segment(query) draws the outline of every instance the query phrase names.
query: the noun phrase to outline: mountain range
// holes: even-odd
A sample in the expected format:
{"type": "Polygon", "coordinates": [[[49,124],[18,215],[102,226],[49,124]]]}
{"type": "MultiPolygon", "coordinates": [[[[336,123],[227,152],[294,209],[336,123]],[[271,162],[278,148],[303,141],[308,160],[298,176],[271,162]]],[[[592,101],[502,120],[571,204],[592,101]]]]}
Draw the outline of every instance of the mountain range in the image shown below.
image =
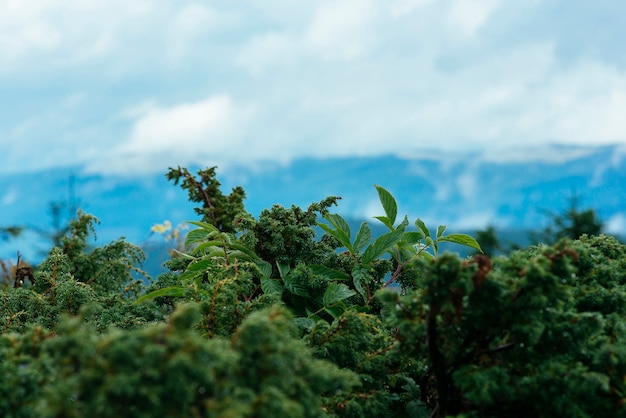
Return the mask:
{"type": "MultiPolygon", "coordinates": [[[[225,193],[238,184],[247,192],[246,207],[254,216],[275,204],[305,206],[331,195],[342,197],[335,211],[348,219],[376,221],[371,217],[383,214],[374,185],[383,186],[397,198],[399,215],[407,214],[412,222],[419,216],[430,226],[446,224],[452,232],[473,231],[492,225],[500,230],[519,231],[543,228],[549,221],[549,214],[562,213],[575,203],[579,209],[593,208],[605,224],[608,233],[626,235],[626,146],[565,146],[551,145],[539,148],[491,149],[479,152],[446,153],[427,151],[372,157],[353,157],[294,160],[288,164],[265,162],[252,165],[230,165],[216,170],[225,193]]],[[[38,172],[6,174],[0,176],[0,227],[22,225],[41,232],[24,234],[23,238],[0,242],[0,259],[14,258],[17,251],[32,260],[40,258],[49,244],[43,236],[52,228],[51,203],[62,209],[78,207],[96,216],[102,222],[97,228],[97,243],[102,244],[121,237],[140,245],[154,239],[149,228],[168,219],[173,225],[198,218],[184,191],[166,180],[165,173],[136,176],[107,176],[90,173],[82,167],[69,167],[38,172]]]]}

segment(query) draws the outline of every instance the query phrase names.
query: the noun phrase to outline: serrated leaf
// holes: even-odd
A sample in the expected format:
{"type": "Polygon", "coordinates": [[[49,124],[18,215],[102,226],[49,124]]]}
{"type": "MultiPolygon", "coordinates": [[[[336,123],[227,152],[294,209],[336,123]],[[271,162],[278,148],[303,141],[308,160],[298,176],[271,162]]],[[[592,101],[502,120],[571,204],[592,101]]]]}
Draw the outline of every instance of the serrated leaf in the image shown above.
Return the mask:
{"type": "Polygon", "coordinates": [[[198,221],[187,221],[185,222],[199,227],[205,230],[213,232],[219,232],[219,229],[215,226],[209,223],[198,221]]]}
{"type": "Polygon", "coordinates": [[[306,286],[298,280],[291,276],[287,276],[284,280],[284,287],[291,293],[300,296],[305,297],[309,297],[309,292],[306,286]]]}
{"type": "Polygon", "coordinates": [[[441,237],[439,240],[441,242],[450,242],[462,245],[473,248],[480,251],[482,254],[482,249],[476,240],[472,237],[466,234],[452,234],[441,237]]]}
{"type": "Polygon", "coordinates": [[[350,238],[351,233],[349,225],[340,215],[336,214],[329,213],[323,216],[328,221],[337,229],[341,231],[350,238]]]}
{"type": "Polygon", "coordinates": [[[247,247],[243,245],[235,243],[229,243],[228,247],[238,251],[240,251],[246,254],[250,259],[254,259],[255,260],[259,258],[257,254],[254,251],[247,247]]]}
{"type": "Polygon", "coordinates": [[[330,282],[323,296],[323,303],[325,307],[329,307],[336,303],[340,301],[351,297],[357,293],[350,289],[343,283],[330,282]]]}
{"type": "Polygon", "coordinates": [[[270,279],[266,277],[262,277],[260,281],[261,283],[261,288],[265,294],[282,294],[283,290],[283,286],[278,280],[274,279],[270,279]]]}
{"type": "Polygon", "coordinates": [[[350,232],[349,227],[345,221],[338,215],[328,214],[323,217],[330,222],[335,228],[335,230],[328,225],[322,223],[318,223],[319,227],[320,227],[327,233],[335,238],[346,248],[352,253],[354,253],[350,240],[350,232]]]}
{"type": "Polygon", "coordinates": [[[213,264],[213,261],[209,259],[201,259],[199,260],[191,263],[187,266],[186,271],[193,272],[203,271],[207,270],[208,267],[213,264]]]}
{"type": "Polygon", "coordinates": [[[367,295],[363,287],[363,283],[369,281],[370,277],[369,272],[368,274],[368,269],[361,265],[357,264],[352,271],[352,275],[354,287],[364,300],[367,300],[367,295]]]}
{"type": "Polygon", "coordinates": [[[203,242],[207,240],[209,238],[210,234],[210,233],[203,229],[195,229],[188,232],[185,241],[185,245],[188,246],[199,242],[203,242]]]}
{"type": "Polygon", "coordinates": [[[290,270],[290,266],[287,264],[282,264],[277,261],[276,263],[278,268],[280,278],[284,280],[287,276],[290,270]]]}
{"type": "Polygon", "coordinates": [[[171,287],[162,288],[141,296],[135,301],[135,305],[147,300],[153,299],[157,297],[167,297],[165,296],[174,297],[181,297],[185,295],[187,289],[182,287],[176,286],[169,286],[171,287]]]}
{"type": "Polygon", "coordinates": [[[374,260],[382,255],[389,249],[399,242],[403,234],[403,230],[395,230],[395,231],[384,234],[379,237],[369,246],[365,250],[362,256],[362,263],[365,265],[370,264],[374,260]]]}
{"type": "Polygon", "coordinates": [[[439,238],[441,237],[447,228],[447,226],[443,225],[439,225],[437,229],[436,237],[439,238]]]}
{"type": "Polygon", "coordinates": [[[356,236],[353,246],[355,252],[358,253],[370,243],[372,237],[370,228],[367,222],[362,222],[356,236]]]}
{"type": "Polygon", "coordinates": [[[422,232],[412,231],[408,231],[410,232],[404,232],[402,239],[405,242],[410,245],[414,245],[418,243],[423,240],[424,237],[422,232]]]}
{"type": "Polygon", "coordinates": [[[336,320],[344,313],[345,309],[344,307],[340,306],[334,306],[332,307],[325,307],[325,311],[330,315],[332,316],[334,320],[336,320]]]}
{"type": "Polygon", "coordinates": [[[423,221],[419,218],[415,221],[415,225],[418,230],[418,232],[421,232],[424,238],[429,237],[430,237],[430,232],[429,230],[423,221]]]}
{"type": "Polygon", "coordinates": [[[270,263],[260,259],[255,261],[255,265],[256,265],[258,269],[265,278],[270,278],[272,273],[272,267],[270,263]]]}
{"type": "Polygon", "coordinates": [[[313,273],[321,277],[326,280],[349,280],[351,276],[344,272],[332,269],[322,265],[311,265],[307,268],[313,273]]]}
{"type": "Polygon", "coordinates": [[[298,327],[305,330],[309,331],[315,326],[316,322],[313,318],[303,317],[297,317],[293,319],[294,324],[298,327]]]}
{"type": "Polygon", "coordinates": [[[405,215],[402,222],[399,224],[397,228],[394,229],[399,230],[400,230],[404,231],[408,225],[409,223],[408,217],[405,215]]]}
{"type": "Polygon", "coordinates": [[[390,223],[392,229],[395,222],[397,214],[397,204],[395,198],[387,190],[380,186],[376,185],[375,186],[379,196],[379,199],[382,205],[386,215],[390,223]]]}
{"type": "Polygon", "coordinates": [[[393,224],[390,219],[386,216],[375,216],[374,218],[378,220],[386,226],[391,230],[393,230],[393,224]]]}
{"type": "Polygon", "coordinates": [[[435,258],[432,254],[426,251],[423,251],[418,254],[421,256],[421,257],[431,261],[433,261],[435,258]]]}

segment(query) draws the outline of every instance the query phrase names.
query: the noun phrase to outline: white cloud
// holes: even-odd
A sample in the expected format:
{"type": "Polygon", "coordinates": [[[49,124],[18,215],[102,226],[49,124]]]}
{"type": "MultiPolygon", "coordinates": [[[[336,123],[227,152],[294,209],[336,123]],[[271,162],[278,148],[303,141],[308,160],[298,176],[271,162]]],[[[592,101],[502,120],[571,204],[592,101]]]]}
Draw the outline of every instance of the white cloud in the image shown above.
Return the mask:
{"type": "Polygon", "coordinates": [[[197,102],[179,104],[169,107],[159,107],[147,102],[130,109],[125,115],[136,117],[128,140],[112,150],[105,160],[96,160],[89,164],[88,172],[124,172],[147,173],[164,170],[168,165],[201,164],[211,164],[221,160],[234,161],[244,152],[252,152],[254,147],[242,148],[247,145],[241,142],[241,128],[246,125],[250,114],[250,109],[236,106],[229,95],[216,95],[197,102]]]}
{"type": "Polygon", "coordinates": [[[376,17],[377,7],[377,2],[373,0],[323,0],[320,4],[312,21],[305,34],[305,40],[307,44],[326,58],[353,59],[365,53],[369,45],[375,40],[370,26],[376,17]]]}
{"type": "Polygon", "coordinates": [[[606,223],[605,227],[607,234],[620,235],[626,234],[626,215],[622,213],[619,213],[612,216],[606,223]]]}
{"type": "MultiPolygon", "coordinates": [[[[254,163],[262,159],[287,161],[295,157],[400,154],[426,148],[447,152],[496,147],[495,153],[521,145],[532,148],[549,142],[568,144],[626,143],[626,61],[621,61],[613,43],[603,44],[600,36],[585,37],[585,48],[565,48],[577,33],[595,33],[599,25],[586,18],[586,6],[562,3],[568,7],[567,26],[546,4],[532,0],[509,2],[494,0],[313,0],[305,3],[288,0],[220,2],[136,0],[132,2],[83,0],[23,0],[0,0],[0,106],[4,109],[0,127],[2,145],[11,144],[1,170],[21,170],[26,165],[83,163],[98,155],[100,168],[108,170],[191,161],[237,161],[254,163]]],[[[626,36],[623,26],[602,26],[602,31],[613,40],[626,36]]],[[[555,152],[544,158],[565,158],[555,152]]]]}
{"type": "Polygon", "coordinates": [[[449,21],[454,31],[460,29],[466,35],[474,35],[480,28],[484,26],[498,5],[499,0],[454,0],[449,11],[449,21]]]}

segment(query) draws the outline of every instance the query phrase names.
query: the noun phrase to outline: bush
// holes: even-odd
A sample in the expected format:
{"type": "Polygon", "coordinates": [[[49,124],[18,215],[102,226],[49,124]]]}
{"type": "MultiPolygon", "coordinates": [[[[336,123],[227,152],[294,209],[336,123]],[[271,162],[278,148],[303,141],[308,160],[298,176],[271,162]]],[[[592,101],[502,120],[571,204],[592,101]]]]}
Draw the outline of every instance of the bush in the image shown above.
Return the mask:
{"type": "Polygon", "coordinates": [[[81,213],[36,271],[29,286],[3,288],[0,309],[0,415],[9,417],[52,416],[344,417],[509,416],[626,416],[624,377],[626,373],[626,247],[610,237],[585,235],[492,258],[482,255],[478,242],[464,234],[447,234],[444,225],[431,232],[419,218],[411,224],[406,216],[397,221],[397,205],[391,193],[376,185],[384,214],[377,218],[388,230],[375,238],[366,222],[354,233],[342,217],[329,211],[337,197],[312,204],[308,209],[273,207],[255,219],[243,209],[244,191],[236,188],[229,197],[221,193],[213,170],[201,170],[199,180],[181,168],[169,173],[170,178],[195,191],[189,197],[202,205],[196,212],[204,217],[186,236],[185,249],[168,262],[170,270],[146,285],[135,278],[142,255],[138,248],[121,240],[90,250],[85,243],[95,218],[81,213]],[[438,248],[445,241],[477,249],[478,254],[466,260],[438,248]]]}

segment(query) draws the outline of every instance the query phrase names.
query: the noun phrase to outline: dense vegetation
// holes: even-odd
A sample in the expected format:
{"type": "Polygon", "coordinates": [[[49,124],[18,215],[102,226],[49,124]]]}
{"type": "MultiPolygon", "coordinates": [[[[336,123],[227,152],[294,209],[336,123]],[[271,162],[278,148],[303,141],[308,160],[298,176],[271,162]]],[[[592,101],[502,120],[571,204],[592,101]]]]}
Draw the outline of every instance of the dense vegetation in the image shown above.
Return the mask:
{"type": "Polygon", "coordinates": [[[444,225],[432,231],[419,219],[398,218],[396,201],[386,189],[376,186],[382,213],[376,218],[389,232],[374,238],[366,221],[354,232],[343,218],[330,210],[340,201],[333,196],[304,208],[273,206],[254,218],[244,210],[245,193],[240,187],[225,195],[213,169],[199,171],[197,177],[182,167],[168,171],[167,178],[187,190],[200,218],[167,263],[169,271],[146,283],[136,267],[143,257],[140,248],[121,240],[93,249],[85,245],[98,220],[80,211],[40,266],[19,265],[4,271],[0,310],[0,417],[389,417],[626,416],[626,247],[610,236],[583,235],[512,252],[506,256],[486,257],[474,239],[464,234],[447,234],[444,225]],[[444,242],[476,249],[477,255],[465,259],[441,250],[444,242]]]}

